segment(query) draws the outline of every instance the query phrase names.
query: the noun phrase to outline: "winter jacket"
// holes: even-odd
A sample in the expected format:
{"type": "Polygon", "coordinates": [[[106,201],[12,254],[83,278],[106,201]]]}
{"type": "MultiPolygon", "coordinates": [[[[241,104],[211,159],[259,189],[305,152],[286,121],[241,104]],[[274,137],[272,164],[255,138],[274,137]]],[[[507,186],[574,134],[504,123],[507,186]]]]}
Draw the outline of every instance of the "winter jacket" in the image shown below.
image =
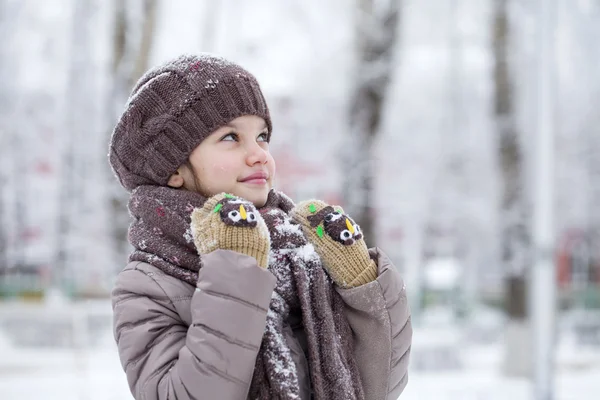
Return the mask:
{"type": "MultiPolygon", "coordinates": [[[[218,250],[204,256],[196,287],[172,277],[147,263],[131,261],[118,276],[112,296],[114,316],[114,332],[122,365],[126,373],[131,392],[136,400],[246,399],[263,335],[272,291],[276,283],[275,278],[269,271],[257,266],[254,258],[227,250],[218,250]]],[[[412,336],[412,329],[403,280],[386,255],[378,249],[371,249],[378,264],[378,277],[376,281],[351,289],[336,288],[346,304],[346,315],[354,335],[354,350],[367,400],[397,399],[407,384],[407,372],[412,336]]],[[[297,368],[303,400],[310,400],[310,385],[307,346],[300,315],[292,315],[283,329],[297,368]]]]}

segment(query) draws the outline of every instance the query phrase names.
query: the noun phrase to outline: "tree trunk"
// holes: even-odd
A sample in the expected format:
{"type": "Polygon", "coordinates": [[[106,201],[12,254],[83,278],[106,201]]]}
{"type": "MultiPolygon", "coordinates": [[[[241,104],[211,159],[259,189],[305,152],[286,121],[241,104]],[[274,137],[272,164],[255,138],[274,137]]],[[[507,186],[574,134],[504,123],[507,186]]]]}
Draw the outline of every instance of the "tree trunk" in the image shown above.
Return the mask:
{"type": "MultiPolygon", "coordinates": [[[[126,2],[119,0],[115,0],[114,7],[115,13],[113,37],[113,52],[111,73],[112,77],[112,87],[107,98],[108,104],[107,109],[109,113],[108,121],[114,121],[126,100],[127,92],[131,85],[126,65],[128,49],[127,45],[128,29],[128,23],[126,9],[126,2]]],[[[118,183],[113,174],[109,173],[107,177],[109,190],[108,204],[113,220],[111,232],[111,239],[113,246],[113,261],[116,271],[124,261],[127,253],[127,233],[129,217],[127,213],[127,193],[118,183]]],[[[107,137],[109,141],[112,132],[112,125],[107,131],[107,137]]]]}
{"type": "MultiPolygon", "coordinates": [[[[10,53],[10,41],[2,41],[0,44],[0,82],[2,85],[0,91],[0,160],[4,161],[11,158],[11,154],[8,150],[10,145],[10,138],[13,134],[12,130],[11,117],[13,109],[15,91],[13,85],[13,80],[10,79],[10,73],[11,67],[9,64],[13,58],[10,53]]],[[[8,234],[9,222],[7,218],[7,196],[8,180],[6,166],[2,165],[0,169],[0,285],[8,269],[9,260],[8,253],[8,234]]],[[[5,35],[3,37],[14,31],[14,23],[15,19],[14,10],[9,8],[5,1],[0,1],[0,33],[5,35]]]]}
{"type": "MultiPolygon", "coordinates": [[[[592,264],[595,276],[595,282],[600,283],[600,141],[598,138],[597,128],[600,123],[600,118],[597,113],[593,113],[593,115],[584,129],[587,134],[586,144],[587,152],[587,174],[589,185],[588,218],[588,225],[587,227],[591,249],[592,264]]],[[[600,90],[597,89],[593,97],[600,100],[600,90]]],[[[600,57],[596,56],[596,60],[600,61],[600,57]]]]}
{"type": "MultiPolygon", "coordinates": [[[[144,15],[140,26],[130,26],[127,10],[126,3],[121,0],[115,0],[115,17],[113,37],[112,86],[111,92],[108,97],[108,105],[107,109],[110,114],[108,120],[113,121],[119,116],[127,99],[128,93],[135,83],[148,68],[148,62],[153,41],[156,17],[157,0],[145,0],[143,6],[144,15]],[[141,29],[139,40],[133,40],[137,35],[132,35],[132,29],[141,29]]],[[[114,251],[114,261],[117,269],[125,261],[130,248],[127,239],[129,216],[127,208],[128,194],[119,184],[113,175],[108,173],[108,183],[110,192],[108,202],[113,217],[112,232],[112,239],[114,251]]],[[[112,134],[112,125],[107,131],[107,139],[112,134]]]]}
{"type": "Polygon", "coordinates": [[[143,19],[141,28],[142,32],[141,38],[139,46],[139,51],[135,60],[135,65],[131,79],[131,86],[142,76],[147,69],[150,53],[152,46],[156,20],[156,10],[157,0],[145,0],[143,8],[143,19]]]}
{"type": "MultiPolygon", "coordinates": [[[[4,218],[5,214],[5,197],[4,190],[7,186],[7,180],[5,177],[4,171],[0,171],[0,285],[2,281],[2,276],[4,276],[8,266],[8,257],[7,250],[8,252],[7,240],[6,223],[4,218]]],[[[2,149],[6,147],[2,140],[0,143],[2,149]]]]}
{"type": "MultiPolygon", "coordinates": [[[[13,267],[16,271],[25,264],[25,242],[19,238],[25,228],[27,206],[26,199],[28,174],[23,155],[25,150],[23,132],[17,132],[15,121],[19,121],[23,107],[22,95],[17,91],[12,73],[15,67],[15,56],[10,41],[0,44],[0,81],[2,85],[0,99],[0,134],[3,138],[3,147],[0,151],[5,154],[3,159],[6,164],[2,165],[0,201],[0,219],[7,218],[0,222],[0,257],[1,267],[7,269],[13,267]],[[4,189],[10,188],[5,195],[4,189]]],[[[15,34],[23,20],[20,15],[24,8],[21,2],[1,1],[0,6],[0,31],[5,37],[15,34]]]]}
{"type": "Polygon", "coordinates": [[[495,90],[494,107],[499,145],[499,158],[502,177],[501,220],[501,238],[502,260],[506,275],[505,290],[505,305],[509,320],[506,342],[507,347],[505,368],[506,374],[520,376],[529,375],[531,371],[529,352],[524,349],[517,349],[514,345],[527,343],[528,339],[527,283],[526,278],[530,254],[530,236],[523,182],[524,178],[522,148],[516,126],[513,99],[513,81],[508,58],[510,38],[510,29],[508,13],[508,0],[496,0],[493,21],[494,83],[495,90]]]}
{"type": "Polygon", "coordinates": [[[81,215],[81,211],[85,203],[84,183],[86,178],[87,151],[91,150],[81,145],[87,141],[81,135],[89,129],[87,119],[93,119],[89,98],[94,95],[86,90],[88,80],[90,76],[89,71],[90,49],[92,36],[90,30],[93,8],[92,0],[82,0],[74,3],[74,14],[72,19],[71,44],[71,53],[69,77],[67,84],[67,98],[66,127],[63,137],[63,145],[61,159],[60,195],[58,209],[57,253],[53,270],[53,285],[55,289],[71,287],[76,279],[75,274],[82,273],[73,263],[77,261],[84,262],[79,258],[83,253],[81,240],[74,240],[74,236],[78,235],[76,223],[81,215]]]}
{"type": "Polygon", "coordinates": [[[353,90],[349,112],[351,138],[344,143],[345,151],[342,164],[345,181],[343,192],[347,212],[353,217],[360,226],[369,245],[375,242],[375,166],[374,147],[375,139],[380,129],[387,92],[395,66],[393,63],[399,22],[400,0],[379,1],[371,0],[358,0],[355,24],[356,52],[356,63],[353,90]]]}

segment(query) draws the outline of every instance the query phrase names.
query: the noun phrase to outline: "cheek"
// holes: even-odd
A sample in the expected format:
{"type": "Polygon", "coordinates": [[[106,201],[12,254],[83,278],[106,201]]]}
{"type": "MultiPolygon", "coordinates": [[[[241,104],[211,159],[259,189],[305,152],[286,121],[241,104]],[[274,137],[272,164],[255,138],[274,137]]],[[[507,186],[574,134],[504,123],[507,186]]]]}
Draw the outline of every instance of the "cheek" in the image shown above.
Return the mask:
{"type": "Polygon", "coordinates": [[[200,184],[206,195],[212,195],[224,191],[230,191],[230,187],[235,181],[237,177],[235,165],[227,158],[207,155],[201,162],[199,162],[196,169],[200,184]]]}
{"type": "Polygon", "coordinates": [[[225,159],[221,159],[205,164],[203,167],[202,177],[204,181],[213,185],[220,185],[227,184],[237,179],[237,169],[232,163],[228,163],[225,159]]]}
{"type": "Polygon", "coordinates": [[[268,157],[267,164],[267,168],[272,179],[275,177],[276,171],[276,164],[274,159],[272,155],[269,152],[268,157]]]}
{"type": "Polygon", "coordinates": [[[216,175],[222,178],[232,173],[235,169],[235,164],[231,158],[221,152],[214,151],[212,152],[205,152],[198,161],[198,169],[202,171],[202,176],[209,178],[216,175]]]}
{"type": "Polygon", "coordinates": [[[219,160],[219,161],[212,164],[207,168],[208,172],[213,175],[222,177],[226,177],[233,174],[235,170],[234,166],[231,165],[226,163],[221,160],[219,160]]]}

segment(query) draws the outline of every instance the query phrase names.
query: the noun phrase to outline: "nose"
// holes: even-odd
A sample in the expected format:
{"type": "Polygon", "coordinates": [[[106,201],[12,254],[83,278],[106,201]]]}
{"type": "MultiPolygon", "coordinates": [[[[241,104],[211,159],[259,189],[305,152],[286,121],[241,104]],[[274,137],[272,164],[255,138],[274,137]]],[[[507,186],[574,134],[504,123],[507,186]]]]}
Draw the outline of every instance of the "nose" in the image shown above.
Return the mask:
{"type": "Polygon", "coordinates": [[[253,166],[257,164],[266,164],[268,159],[268,151],[264,149],[257,143],[251,143],[246,150],[246,161],[249,166],[253,166]]]}

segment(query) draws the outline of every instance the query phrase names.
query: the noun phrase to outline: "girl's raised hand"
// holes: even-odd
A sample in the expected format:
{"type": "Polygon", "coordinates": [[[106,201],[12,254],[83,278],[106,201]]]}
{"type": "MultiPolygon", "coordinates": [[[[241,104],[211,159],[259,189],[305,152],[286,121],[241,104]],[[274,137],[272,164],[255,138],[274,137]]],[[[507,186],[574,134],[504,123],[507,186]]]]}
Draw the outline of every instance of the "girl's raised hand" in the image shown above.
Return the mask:
{"type": "Polygon", "coordinates": [[[337,285],[345,288],[356,287],[375,280],[377,276],[377,266],[370,256],[360,228],[339,206],[332,206],[320,200],[309,200],[298,203],[291,212],[292,219],[301,225],[304,233],[309,241],[313,244],[322,261],[325,268],[337,285]]]}
{"type": "Polygon", "coordinates": [[[231,250],[254,257],[260,267],[267,268],[270,248],[270,238],[267,226],[260,214],[252,203],[244,199],[225,193],[221,193],[210,198],[206,201],[203,207],[194,209],[191,216],[191,228],[194,241],[199,254],[207,254],[218,249],[231,250]]]}

